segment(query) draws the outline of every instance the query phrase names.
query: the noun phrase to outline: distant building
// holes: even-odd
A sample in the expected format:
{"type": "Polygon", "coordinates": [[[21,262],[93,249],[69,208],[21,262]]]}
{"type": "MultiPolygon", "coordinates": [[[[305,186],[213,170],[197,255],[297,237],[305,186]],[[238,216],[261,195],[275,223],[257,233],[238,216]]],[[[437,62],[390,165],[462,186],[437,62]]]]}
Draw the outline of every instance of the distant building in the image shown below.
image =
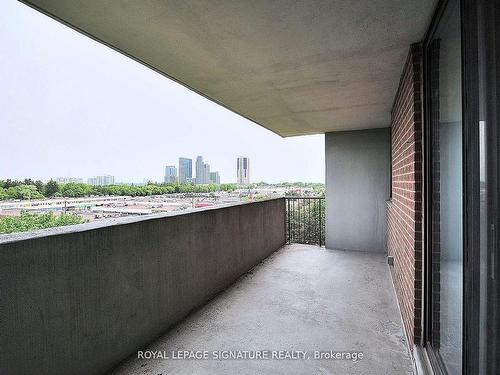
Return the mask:
{"type": "Polygon", "coordinates": [[[203,158],[202,156],[198,156],[196,159],[196,174],[195,183],[198,184],[203,184],[204,182],[204,165],[203,158]]]}
{"type": "Polygon", "coordinates": [[[207,163],[206,162],[203,166],[204,173],[203,178],[203,184],[206,184],[210,183],[210,165],[207,163]]]}
{"type": "Polygon", "coordinates": [[[56,182],[63,184],[70,183],[83,183],[83,179],[82,178],[66,177],[57,177],[56,180],[56,182]]]}
{"type": "Polygon", "coordinates": [[[219,184],[220,184],[220,179],[219,172],[217,171],[213,171],[215,172],[210,172],[210,183],[219,184]]]}
{"type": "Polygon", "coordinates": [[[100,176],[96,176],[88,178],[88,183],[89,185],[98,186],[113,185],[115,182],[115,177],[111,175],[104,175],[100,176]]]}
{"type": "Polygon", "coordinates": [[[177,168],[174,166],[165,166],[165,173],[164,182],[167,183],[173,183],[177,181],[177,168]]]}
{"type": "Polygon", "coordinates": [[[237,159],[237,183],[241,185],[246,185],[250,183],[250,165],[249,158],[244,156],[239,156],[237,159]]]}
{"type": "Polygon", "coordinates": [[[210,173],[210,166],[208,163],[204,163],[203,157],[199,155],[196,159],[196,178],[194,179],[194,183],[199,185],[200,184],[206,184],[213,183],[214,179],[220,183],[220,180],[218,172],[214,172],[215,174],[210,173]]]}
{"type": "Polygon", "coordinates": [[[181,157],[179,159],[179,182],[182,183],[186,183],[191,182],[192,178],[192,159],[181,157]]]}

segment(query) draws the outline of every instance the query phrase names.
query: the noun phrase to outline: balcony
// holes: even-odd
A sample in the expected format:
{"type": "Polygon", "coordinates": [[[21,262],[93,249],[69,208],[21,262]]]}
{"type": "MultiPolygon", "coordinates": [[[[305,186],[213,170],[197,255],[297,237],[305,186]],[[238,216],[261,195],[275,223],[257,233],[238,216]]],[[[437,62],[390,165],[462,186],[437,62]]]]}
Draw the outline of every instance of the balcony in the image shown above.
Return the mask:
{"type": "Polygon", "coordinates": [[[192,314],[148,347],[142,348],[143,351],[209,350],[209,360],[154,360],[138,359],[136,354],[114,371],[113,375],[129,375],[143,373],[164,373],[285,374],[319,374],[323,373],[344,374],[413,374],[406,346],[396,301],[384,256],[380,254],[327,250],[317,246],[295,244],[285,246],[272,255],[203,307],[192,314]],[[306,351],[310,359],[303,359],[299,353],[296,360],[213,360],[213,351],[259,351],[263,349],[273,351],[287,350],[306,351]],[[330,351],[363,352],[364,358],[357,360],[325,360],[314,359],[314,351],[330,351]]]}
{"type": "Polygon", "coordinates": [[[114,374],[161,373],[361,373],[405,374],[412,371],[397,304],[384,254],[332,250],[310,245],[287,244],[287,202],[283,198],[206,210],[117,220],[111,224],[86,224],[0,238],[0,280],[3,300],[8,302],[0,312],[2,357],[0,372],[11,374],[100,374],[114,369],[114,374]],[[282,360],[150,360],[137,359],[137,352],[146,350],[269,351],[306,351],[310,359],[282,360]],[[361,352],[364,358],[356,360],[314,359],[314,351],[361,352]]]}

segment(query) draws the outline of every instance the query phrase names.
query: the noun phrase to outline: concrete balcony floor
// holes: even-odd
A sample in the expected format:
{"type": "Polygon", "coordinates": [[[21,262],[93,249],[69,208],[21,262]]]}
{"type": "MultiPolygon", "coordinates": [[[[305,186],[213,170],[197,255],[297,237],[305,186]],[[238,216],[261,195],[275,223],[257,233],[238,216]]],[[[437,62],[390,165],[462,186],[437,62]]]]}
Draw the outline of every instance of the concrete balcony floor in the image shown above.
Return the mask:
{"type": "Polygon", "coordinates": [[[213,350],[266,350],[270,351],[287,350],[307,351],[310,359],[282,360],[222,360],[206,359],[202,360],[144,359],[130,358],[114,371],[113,375],[146,374],[394,374],[413,374],[412,367],[408,354],[401,321],[386,259],[383,254],[329,250],[309,245],[288,245],[279,250],[202,308],[192,314],[144,350],[160,350],[169,353],[174,350],[208,350],[211,358],[213,350]],[[355,362],[351,360],[319,360],[313,358],[315,350],[330,351],[363,352],[364,358],[355,362]]]}

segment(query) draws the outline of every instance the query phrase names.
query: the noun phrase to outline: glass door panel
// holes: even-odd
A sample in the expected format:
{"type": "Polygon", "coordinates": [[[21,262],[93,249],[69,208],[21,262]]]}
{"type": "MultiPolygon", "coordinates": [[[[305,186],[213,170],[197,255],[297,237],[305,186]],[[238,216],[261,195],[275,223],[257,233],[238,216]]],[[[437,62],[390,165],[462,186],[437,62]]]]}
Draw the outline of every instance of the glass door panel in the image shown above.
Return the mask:
{"type": "Polygon", "coordinates": [[[431,181],[431,244],[432,272],[431,300],[431,331],[430,344],[442,367],[450,374],[462,374],[462,322],[463,300],[463,201],[462,170],[463,166],[462,151],[462,93],[460,5],[458,1],[449,1],[428,47],[428,65],[430,92],[431,181]]]}

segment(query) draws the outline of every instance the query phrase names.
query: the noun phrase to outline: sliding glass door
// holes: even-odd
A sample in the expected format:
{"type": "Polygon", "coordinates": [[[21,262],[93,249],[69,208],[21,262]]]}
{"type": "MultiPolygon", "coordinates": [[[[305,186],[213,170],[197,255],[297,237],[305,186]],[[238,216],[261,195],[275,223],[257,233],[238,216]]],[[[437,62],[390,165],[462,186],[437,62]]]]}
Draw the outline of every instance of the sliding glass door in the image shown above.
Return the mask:
{"type": "Polygon", "coordinates": [[[430,364],[437,374],[497,375],[500,367],[499,337],[500,255],[498,250],[500,219],[499,211],[500,141],[500,0],[442,0],[424,42],[425,128],[425,266],[424,343],[430,364]]]}
{"type": "Polygon", "coordinates": [[[432,350],[436,362],[450,374],[462,374],[463,264],[463,160],[462,91],[462,70],[460,5],[459,1],[449,1],[444,10],[427,46],[428,101],[429,120],[428,131],[430,138],[429,188],[430,208],[430,248],[428,253],[431,258],[430,267],[430,296],[429,303],[431,326],[428,345],[432,350]]]}

